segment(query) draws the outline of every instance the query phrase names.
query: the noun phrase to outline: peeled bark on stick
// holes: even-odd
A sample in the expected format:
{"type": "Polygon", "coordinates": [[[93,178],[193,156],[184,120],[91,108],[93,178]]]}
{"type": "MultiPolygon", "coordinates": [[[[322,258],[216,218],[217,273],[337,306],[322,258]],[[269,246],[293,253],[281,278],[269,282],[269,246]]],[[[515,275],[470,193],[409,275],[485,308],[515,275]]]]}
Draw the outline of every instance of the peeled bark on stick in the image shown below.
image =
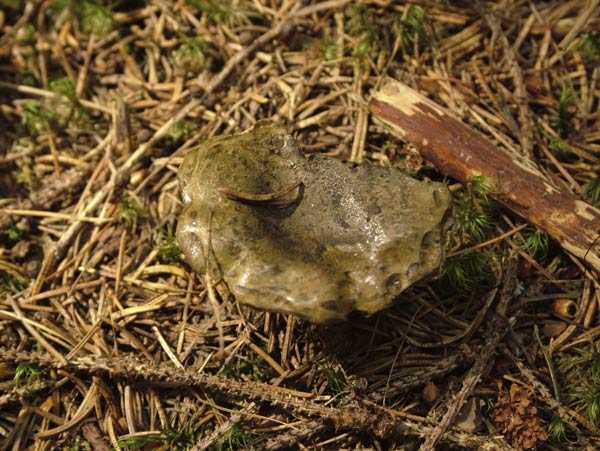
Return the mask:
{"type": "Polygon", "coordinates": [[[374,92],[369,107],[375,118],[390,128],[393,134],[417,147],[424,158],[434,164],[439,171],[464,183],[476,176],[486,176],[497,182],[495,199],[533,225],[541,229],[554,239],[567,251],[583,260],[586,265],[600,272],[600,210],[580,200],[573,194],[550,184],[539,172],[505,153],[480,134],[460,121],[451,113],[409,87],[393,79],[388,79],[378,91],[374,92]]]}

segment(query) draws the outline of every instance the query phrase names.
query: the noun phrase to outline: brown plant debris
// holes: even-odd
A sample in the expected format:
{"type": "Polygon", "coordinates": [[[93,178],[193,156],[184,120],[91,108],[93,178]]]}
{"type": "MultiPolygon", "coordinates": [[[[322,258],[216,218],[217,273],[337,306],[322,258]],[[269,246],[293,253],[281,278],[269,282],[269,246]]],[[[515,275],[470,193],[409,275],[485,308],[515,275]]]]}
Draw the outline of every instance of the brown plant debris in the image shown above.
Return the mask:
{"type": "Polygon", "coordinates": [[[466,183],[473,177],[486,176],[495,182],[495,198],[534,225],[541,228],[559,243],[566,250],[581,258],[597,271],[600,271],[600,210],[578,199],[576,195],[553,187],[534,167],[528,167],[515,156],[511,157],[461,123],[437,105],[408,87],[390,78],[371,100],[370,107],[377,118],[387,125],[400,137],[419,146],[424,157],[435,164],[440,171],[466,183]]]}
{"type": "MultiPolygon", "coordinates": [[[[129,1],[87,0],[0,0],[0,450],[105,449],[309,450],[368,449],[381,450],[510,450],[535,445],[539,451],[600,449],[597,389],[577,376],[594,371],[600,330],[597,222],[594,215],[600,205],[600,0],[467,2],[366,0],[362,1],[206,0],[129,1]],[[454,199],[455,228],[448,237],[447,256],[439,274],[408,289],[387,309],[370,317],[353,314],[348,321],[320,328],[289,315],[259,312],[240,305],[222,280],[194,273],[176,243],[177,218],[182,207],[176,173],[191,148],[214,136],[242,133],[264,119],[276,120],[293,135],[307,159],[316,154],[362,164],[393,167],[416,178],[446,183],[454,199]],[[427,145],[409,138],[432,118],[407,126],[404,139],[391,134],[377,122],[369,106],[389,76],[467,127],[492,147],[482,163],[505,172],[462,174],[443,169],[465,161],[456,159],[436,168],[432,145],[449,136],[443,126],[427,145]],[[466,401],[481,410],[482,419],[468,431],[458,429],[456,419],[466,401]],[[558,193],[566,202],[558,215],[524,220],[558,193]],[[535,175],[535,198],[520,188],[521,172],[535,175]],[[497,395],[496,381],[507,380],[494,415],[487,407],[497,395]],[[588,229],[560,227],[583,213],[588,229]],[[439,391],[426,402],[420,394],[429,382],[439,391]],[[506,171],[505,158],[518,163],[520,172],[506,171]],[[582,237],[576,252],[563,244],[582,237]],[[569,307],[566,315],[555,307],[558,301],[569,307]]],[[[224,194],[245,202],[274,203],[294,197],[296,179],[280,185],[291,193],[265,191],[269,198],[252,199],[223,182],[224,194]]],[[[466,142],[453,141],[452,150],[459,153],[466,142]]]]}

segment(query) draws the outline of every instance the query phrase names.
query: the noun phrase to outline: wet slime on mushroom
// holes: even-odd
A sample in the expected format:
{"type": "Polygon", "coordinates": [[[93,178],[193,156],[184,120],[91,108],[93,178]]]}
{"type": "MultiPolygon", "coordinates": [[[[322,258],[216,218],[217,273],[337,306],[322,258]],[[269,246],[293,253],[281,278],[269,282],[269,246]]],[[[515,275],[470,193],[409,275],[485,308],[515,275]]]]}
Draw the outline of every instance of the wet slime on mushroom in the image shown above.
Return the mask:
{"type": "Polygon", "coordinates": [[[260,121],[249,131],[239,135],[209,139],[190,152],[185,158],[178,172],[184,205],[178,222],[177,239],[190,265],[199,273],[223,279],[239,302],[264,310],[291,313],[315,323],[328,323],[346,318],[351,311],[359,311],[372,314],[388,306],[400,292],[437,269],[443,260],[444,237],[449,221],[451,195],[442,183],[418,181],[393,168],[353,164],[318,156],[305,159],[291,135],[281,126],[269,121],[260,121]]]}

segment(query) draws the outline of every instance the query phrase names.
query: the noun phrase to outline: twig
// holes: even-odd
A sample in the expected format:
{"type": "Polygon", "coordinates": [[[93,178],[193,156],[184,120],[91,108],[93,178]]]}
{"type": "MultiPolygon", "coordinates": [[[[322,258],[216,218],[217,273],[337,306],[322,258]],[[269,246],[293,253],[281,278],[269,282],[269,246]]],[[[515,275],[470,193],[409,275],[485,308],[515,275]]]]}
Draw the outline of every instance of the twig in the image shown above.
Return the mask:
{"type": "Polygon", "coordinates": [[[141,360],[133,356],[121,356],[117,358],[108,358],[94,356],[78,357],[65,363],[45,353],[18,351],[14,349],[0,348],[0,361],[28,362],[43,367],[82,372],[93,375],[102,375],[109,374],[113,377],[128,379],[134,378],[151,384],[155,383],[161,386],[194,387],[218,391],[224,394],[248,400],[253,399],[281,406],[296,413],[318,418],[333,423],[335,427],[360,431],[370,431],[381,437],[386,435],[394,428],[394,422],[385,411],[375,412],[355,404],[336,408],[323,406],[306,398],[305,393],[261,383],[246,381],[239,381],[208,374],[202,374],[186,369],[179,369],[168,363],[159,363],[149,360],[141,360]]]}
{"type": "Polygon", "coordinates": [[[485,371],[489,361],[496,352],[496,348],[507,331],[507,321],[505,317],[509,303],[513,296],[516,279],[516,259],[509,262],[503,277],[503,284],[497,309],[496,314],[491,320],[487,331],[485,343],[482,350],[474,364],[465,377],[461,389],[449,400],[446,413],[433,429],[419,449],[419,451],[434,451],[444,434],[454,421],[466,399],[473,391],[485,371]]]}
{"type": "MultiPolygon", "coordinates": [[[[326,407],[306,398],[313,395],[266,384],[248,381],[239,381],[185,369],[181,370],[168,363],[160,363],[150,360],[141,360],[134,356],[122,355],[118,357],[110,358],[91,356],[76,358],[64,364],[55,359],[47,353],[18,351],[14,349],[0,348],[0,361],[28,362],[41,367],[59,369],[99,376],[108,375],[112,377],[129,381],[133,379],[141,380],[149,384],[164,387],[193,387],[218,391],[225,395],[271,403],[298,414],[318,419],[321,426],[324,421],[332,424],[337,429],[372,433],[379,437],[387,437],[394,431],[410,435],[420,436],[432,434],[435,427],[398,416],[396,412],[387,409],[374,407],[372,410],[354,402],[341,407],[326,407]]],[[[512,447],[491,445],[489,437],[451,430],[441,440],[469,448],[509,451],[514,451],[512,447]]]]}
{"type": "Polygon", "coordinates": [[[554,187],[536,171],[525,167],[524,162],[518,161],[499,149],[489,141],[461,122],[451,113],[407,86],[393,79],[387,79],[382,88],[374,94],[369,106],[376,119],[389,126],[393,133],[417,146],[424,158],[430,161],[443,173],[466,184],[474,176],[485,176],[495,181],[498,189],[494,196],[497,200],[532,224],[542,229],[552,237],[567,251],[579,258],[585,258],[585,263],[600,272],[600,243],[596,242],[600,229],[600,210],[580,200],[572,194],[554,187]]]}

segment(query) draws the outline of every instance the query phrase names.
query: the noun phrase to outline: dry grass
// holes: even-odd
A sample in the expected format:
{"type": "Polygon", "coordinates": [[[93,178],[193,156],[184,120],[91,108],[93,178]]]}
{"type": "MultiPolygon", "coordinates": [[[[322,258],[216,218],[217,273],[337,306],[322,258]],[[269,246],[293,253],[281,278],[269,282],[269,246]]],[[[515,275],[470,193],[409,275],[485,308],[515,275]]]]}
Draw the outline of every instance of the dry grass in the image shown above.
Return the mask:
{"type": "Polygon", "coordinates": [[[452,186],[463,223],[452,243],[445,276],[405,292],[393,307],[370,318],[355,316],[349,322],[324,329],[287,316],[250,310],[226,296],[221,283],[205,286],[203,276],[190,272],[172,236],[180,207],[176,171],[183,155],[195,144],[213,135],[241,132],[267,116],[285,122],[306,153],[321,153],[358,162],[397,166],[421,178],[444,179],[417,152],[373,124],[367,108],[370,93],[387,74],[402,80],[451,110],[501,146],[539,168],[554,185],[600,204],[600,74],[598,1],[479,3],[477,7],[430,1],[416,5],[372,0],[356,6],[345,0],[309,3],[249,1],[116,2],[102,9],[92,2],[3,1],[0,13],[0,284],[0,449],[215,449],[341,449],[411,450],[454,449],[510,450],[535,444],[538,449],[597,449],[600,439],[600,353],[592,344],[600,332],[598,275],[488,200],[482,185],[452,186]],[[525,387],[518,400],[508,398],[509,386],[525,387]]]}

